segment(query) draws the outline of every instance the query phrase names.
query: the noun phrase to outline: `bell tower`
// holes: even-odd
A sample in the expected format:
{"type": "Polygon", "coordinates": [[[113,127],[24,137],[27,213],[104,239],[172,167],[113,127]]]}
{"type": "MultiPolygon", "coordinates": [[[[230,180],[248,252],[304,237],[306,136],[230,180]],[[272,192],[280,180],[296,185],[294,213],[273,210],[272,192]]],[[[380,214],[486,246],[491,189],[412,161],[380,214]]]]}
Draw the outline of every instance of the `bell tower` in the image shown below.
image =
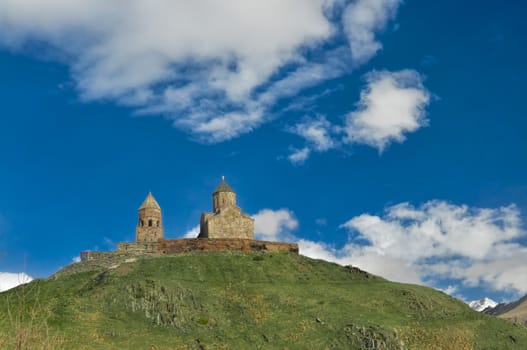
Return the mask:
{"type": "Polygon", "coordinates": [[[136,229],[136,242],[157,242],[159,239],[164,237],[161,208],[153,196],[151,192],[149,192],[146,198],[138,210],[138,223],[136,229]]]}

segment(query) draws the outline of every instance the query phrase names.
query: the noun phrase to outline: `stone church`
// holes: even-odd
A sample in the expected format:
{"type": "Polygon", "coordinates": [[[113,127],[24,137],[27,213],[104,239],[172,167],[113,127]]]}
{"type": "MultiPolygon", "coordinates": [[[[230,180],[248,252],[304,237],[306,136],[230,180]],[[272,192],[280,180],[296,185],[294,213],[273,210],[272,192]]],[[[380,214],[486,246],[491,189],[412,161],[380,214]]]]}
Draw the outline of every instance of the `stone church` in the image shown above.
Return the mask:
{"type": "MultiPolygon", "coordinates": [[[[223,176],[221,182],[212,194],[212,202],[213,212],[210,213],[206,212],[201,215],[200,228],[200,232],[197,238],[217,238],[254,239],[254,219],[247,214],[241,212],[241,208],[237,206],[236,199],[236,193],[226,182],[223,176]]],[[[161,207],[153,196],[150,191],[138,210],[138,221],[136,229],[136,242],[141,243],[156,242],[160,239],[164,238],[161,207]]]]}
{"type": "Polygon", "coordinates": [[[202,213],[200,223],[200,233],[198,238],[227,238],[254,239],[254,219],[247,214],[241,212],[241,208],[236,205],[236,193],[225,181],[223,176],[222,181],[213,193],[212,197],[213,201],[213,213],[202,213]]]}
{"type": "Polygon", "coordinates": [[[254,219],[247,214],[242,212],[241,208],[237,206],[235,192],[225,181],[223,176],[221,182],[212,195],[212,212],[206,212],[201,215],[199,236],[195,238],[187,238],[165,239],[164,233],[161,207],[150,191],[138,210],[138,218],[135,235],[135,242],[119,242],[117,252],[81,252],[81,260],[111,260],[115,257],[125,257],[131,255],[144,255],[177,254],[192,252],[232,251],[253,252],[287,252],[298,253],[298,244],[254,240],[254,219]]]}

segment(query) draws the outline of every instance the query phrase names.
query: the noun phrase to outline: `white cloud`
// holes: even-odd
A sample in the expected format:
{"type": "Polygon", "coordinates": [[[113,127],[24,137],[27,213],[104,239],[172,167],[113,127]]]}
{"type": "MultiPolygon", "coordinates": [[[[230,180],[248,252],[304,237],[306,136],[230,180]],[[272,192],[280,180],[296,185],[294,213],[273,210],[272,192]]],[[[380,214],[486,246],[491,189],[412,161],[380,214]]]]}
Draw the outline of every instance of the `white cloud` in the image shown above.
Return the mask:
{"type": "MultiPolygon", "coordinates": [[[[482,284],[486,285],[495,290],[513,292],[519,296],[527,293],[527,247],[523,246],[512,246],[508,249],[504,249],[500,255],[493,259],[470,261],[469,262],[463,261],[450,264],[448,271],[440,271],[445,269],[439,264],[440,275],[455,278],[461,280],[469,286],[478,286],[482,284]],[[506,257],[502,254],[510,254],[506,257]]],[[[437,269],[432,265],[429,269],[431,274],[437,269]]]]}
{"type": "Polygon", "coordinates": [[[519,295],[527,293],[527,247],[517,242],[527,237],[527,233],[523,228],[519,210],[514,205],[496,208],[473,208],[437,200],[427,202],[417,207],[404,203],[388,207],[382,216],[365,214],[354,217],[340,226],[350,231],[349,241],[342,247],[338,248],[323,242],[317,242],[295,237],[290,232],[299,225],[291,210],[262,210],[260,219],[256,221],[256,230],[260,237],[271,237],[275,240],[297,241],[302,255],[346,265],[351,265],[394,281],[429,285],[461,299],[459,292],[461,286],[490,288],[501,292],[505,291],[519,295]]]}
{"type": "MultiPolygon", "coordinates": [[[[207,118],[197,123],[196,120],[189,121],[185,120],[180,122],[176,120],[175,125],[188,125],[192,128],[194,133],[198,135],[207,135],[201,140],[211,143],[219,142],[233,138],[240,134],[249,132],[264,122],[262,110],[255,110],[244,113],[234,112],[227,113],[212,119],[207,118]]],[[[194,115],[194,119],[198,116],[194,115]]]]}
{"type": "Polygon", "coordinates": [[[81,260],[80,256],[76,256],[72,258],[72,262],[74,263],[78,263],[82,261],[81,260]]]}
{"type": "Polygon", "coordinates": [[[274,0],[264,2],[229,0],[219,3],[212,0],[200,0],[191,2],[160,0],[147,1],[137,0],[128,1],[124,7],[122,3],[99,0],[48,0],[45,4],[37,0],[7,0],[2,2],[3,27],[11,30],[5,36],[11,43],[35,38],[51,42],[75,57],[74,67],[84,93],[88,97],[126,94],[177,74],[183,78],[188,77],[170,66],[174,64],[186,65],[188,59],[194,59],[210,67],[208,83],[224,91],[235,100],[240,99],[271,74],[279,65],[295,57],[298,47],[327,38],[333,29],[323,13],[326,4],[324,0],[309,1],[293,0],[285,2],[274,0]],[[71,47],[66,46],[75,39],[78,44],[71,47]]]}
{"type": "Polygon", "coordinates": [[[257,239],[273,241],[288,234],[298,227],[298,222],[294,215],[290,210],[286,209],[273,210],[271,209],[262,209],[257,214],[253,215],[255,228],[255,235],[257,239]]]}
{"type": "Polygon", "coordinates": [[[457,286],[451,285],[449,285],[445,288],[436,288],[439,290],[449,295],[452,295],[457,292],[459,288],[457,286]]]}
{"type": "Polygon", "coordinates": [[[364,144],[375,147],[381,151],[392,142],[401,142],[405,140],[405,134],[415,131],[427,124],[425,109],[430,101],[430,95],[422,83],[422,77],[414,70],[403,70],[398,72],[376,71],[366,74],[367,88],[362,91],[357,110],[352,112],[347,116],[344,129],[347,135],[346,142],[364,144]]]}
{"type": "Polygon", "coordinates": [[[200,232],[200,226],[198,223],[198,225],[187,231],[183,236],[183,238],[197,238],[200,232]]]}
{"type": "Polygon", "coordinates": [[[327,80],[339,77],[350,70],[349,65],[351,58],[345,47],[339,47],[322,55],[318,62],[305,62],[289,74],[284,78],[275,82],[263,93],[258,98],[258,102],[265,105],[269,105],[282,98],[296,96],[303,89],[311,87],[327,80]]]}
{"type": "Polygon", "coordinates": [[[305,147],[301,149],[293,149],[292,153],[288,156],[288,160],[293,164],[295,165],[299,165],[304,164],[307,159],[308,159],[311,152],[309,148],[305,147]]]}
{"type": "Polygon", "coordinates": [[[385,217],[374,216],[367,214],[363,214],[348,221],[343,226],[360,234],[360,238],[370,243],[372,248],[380,255],[389,255],[398,259],[415,262],[434,257],[448,258],[463,257],[476,260],[492,260],[506,256],[512,251],[521,247],[512,241],[525,233],[521,229],[518,209],[513,206],[490,209],[470,208],[464,205],[459,206],[440,201],[430,201],[420,207],[416,208],[407,203],[398,204],[387,209],[385,217]],[[416,213],[411,215],[407,213],[416,213]]]}
{"type": "Polygon", "coordinates": [[[213,136],[212,142],[224,140],[249,131],[262,120],[262,113],[249,106],[253,89],[266,82],[276,70],[286,63],[301,59],[298,50],[315,45],[331,36],[334,29],[324,14],[325,8],[330,5],[327,0],[255,1],[227,0],[220,3],[212,0],[184,1],[155,0],[151,1],[133,0],[126,3],[98,0],[49,0],[44,3],[37,0],[7,0],[0,3],[0,11],[3,15],[0,21],[0,42],[11,47],[21,46],[33,40],[43,41],[65,52],[82,95],[86,100],[111,98],[123,103],[167,113],[180,126],[199,136],[213,136]],[[229,130],[223,131],[226,124],[229,130]]]}
{"type": "Polygon", "coordinates": [[[300,149],[292,148],[292,150],[287,159],[294,165],[301,165],[305,163],[313,151],[320,152],[324,152],[335,147],[337,142],[333,135],[336,131],[336,128],[325,118],[321,116],[317,118],[307,118],[303,121],[289,128],[289,131],[302,137],[306,142],[306,146],[300,149]]]}
{"type": "Polygon", "coordinates": [[[335,141],[333,140],[332,131],[333,127],[327,119],[323,117],[321,117],[314,119],[308,119],[301,123],[296,124],[291,130],[292,132],[297,134],[305,139],[312,149],[320,152],[329,150],[335,146],[335,141]]]}
{"type": "Polygon", "coordinates": [[[300,254],[316,259],[321,259],[337,263],[343,265],[351,265],[356,266],[366,271],[389,279],[395,281],[407,283],[424,284],[424,283],[415,267],[408,263],[392,257],[380,255],[372,251],[366,247],[362,247],[359,245],[348,244],[342,248],[338,249],[322,242],[315,242],[301,239],[298,241],[300,254]]]}
{"type": "Polygon", "coordinates": [[[19,285],[24,284],[31,282],[34,279],[28,275],[24,273],[16,273],[0,272],[0,292],[6,291],[19,285]]]}
{"type": "Polygon", "coordinates": [[[306,142],[304,149],[296,149],[288,158],[294,165],[303,164],[307,159],[312,151],[323,152],[336,148],[344,144],[363,144],[377,148],[381,153],[391,142],[404,142],[407,133],[414,132],[427,124],[426,113],[425,109],[430,101],[430,94],[422,82],[423,78],[418,72],[411,70],[403,70],[394,72],[384,71],[373,71],[365,75],[367,85],[361,92],[361,97],[356,109],[348,114],[342,126],[333,124],[324,117],[308,119],[293,126],[289,130],[304,138],[306,142]]]}
{"type": "Polygon", "coordinates": [[[298,242],[300,254],[316,259],[320,259],[328,261],[335,262],[345,265],[347,265],[346,258],[342,259],[337,256],[338,250],[331,246],[323,242],[317,242],[301,239],[298,242]]]}
{"type": "Polygon", "coordinates": [[[272,0],[262,1],[228,0],[219,2],[212,0],[131,0],[126,2],[97,0],[5,0],[0,2],[0,46],[21,51],[37,43],[69,66],[83,100],[109,100],[136,108],[138,114],[160,114],[171,120],[173,125],[192,134],[195,139],[210,143],[223,141],[251,131],[269,120],[269,111],[277,100],[295,96],[303,89],[337,77],[349,71],[353,64],[361,64],[374,55],[380,46],[374,36],[395,13],[397,2],[363,0],[346,5],[336,0],[272,0]],[[352,54],[343,44],[336,41],[342,16],[352,54]]]}
{"type": "MultiPolygon", "coordinates": [[[[514,205],[496,208],[471,208],[465,205],[456,205],[441,201],[430,201],[418,207],[403,203],[389,207],[383,216],[364,214],[353,218],[341,226],[347,228],[354,238],[343,247],[339,249],[314,242],[300,241],[300,252],[308,256],[321,258],[343,264],[351,264],[373,273],[396,281],[426,284],[433,286],[442,281],[456,281],[465,286],[483,286],[497,290],[523,294],[527,292],[527,247],[517,242],[519,239],[526,238],[527,234],[522,227],[519,210],[514,205]]],[[[451,287],[448,291],[454,292],[451,287]]]]}
{"type": "Polygon", "coordinates": [[[356,65],[363,64],[373,57],[382,47],[381,43],[375,39],[376,32],[384,30],[389,19],[393,19],[402,0],[358,0],[351,3],[346,9],[343,16],[343,23],[349,42],[353,59],[356,65]]]}

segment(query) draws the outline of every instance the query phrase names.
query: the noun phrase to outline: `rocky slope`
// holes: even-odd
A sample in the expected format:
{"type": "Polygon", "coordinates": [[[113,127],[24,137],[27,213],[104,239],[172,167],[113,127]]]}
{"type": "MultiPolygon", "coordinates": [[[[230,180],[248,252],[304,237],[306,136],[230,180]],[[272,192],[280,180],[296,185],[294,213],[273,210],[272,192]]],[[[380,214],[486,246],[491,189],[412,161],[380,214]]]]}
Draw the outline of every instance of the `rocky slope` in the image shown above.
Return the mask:
{"type": "Polygon", "coordinates": [[[493,308],[487,309],[483,312],[490,315],[496,316],[527,326],[527,295],[514,302],[508,303],[500,303],[493,308]]]}

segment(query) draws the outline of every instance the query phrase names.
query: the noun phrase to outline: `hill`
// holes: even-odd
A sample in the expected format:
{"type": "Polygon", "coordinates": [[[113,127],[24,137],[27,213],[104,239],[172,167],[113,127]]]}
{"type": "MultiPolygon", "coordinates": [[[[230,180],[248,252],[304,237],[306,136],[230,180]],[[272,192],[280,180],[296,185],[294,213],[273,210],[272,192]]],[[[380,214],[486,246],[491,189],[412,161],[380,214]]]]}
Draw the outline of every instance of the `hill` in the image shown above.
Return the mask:
{"type": "Polygon", "coordinates": [[[288,253],[258,254],[226,253],[210,253],[114,261],[109,269],[92,262],[74,263],[47,280],[36,280],[28,284],[0,294],[0,335],[0,349],[266,349],[526,349],[527,330],[509,322],[473,311],[464,303],[441,292],[421,286],[393,283],[360,270],[288,253]]]}
{"type": "Polygon", "coordinates": [[[490,309],[483,311],[487,314],[496,316],[527,326],[527,295],[514,302],[508,303],[501,303],[490,309]]]}

